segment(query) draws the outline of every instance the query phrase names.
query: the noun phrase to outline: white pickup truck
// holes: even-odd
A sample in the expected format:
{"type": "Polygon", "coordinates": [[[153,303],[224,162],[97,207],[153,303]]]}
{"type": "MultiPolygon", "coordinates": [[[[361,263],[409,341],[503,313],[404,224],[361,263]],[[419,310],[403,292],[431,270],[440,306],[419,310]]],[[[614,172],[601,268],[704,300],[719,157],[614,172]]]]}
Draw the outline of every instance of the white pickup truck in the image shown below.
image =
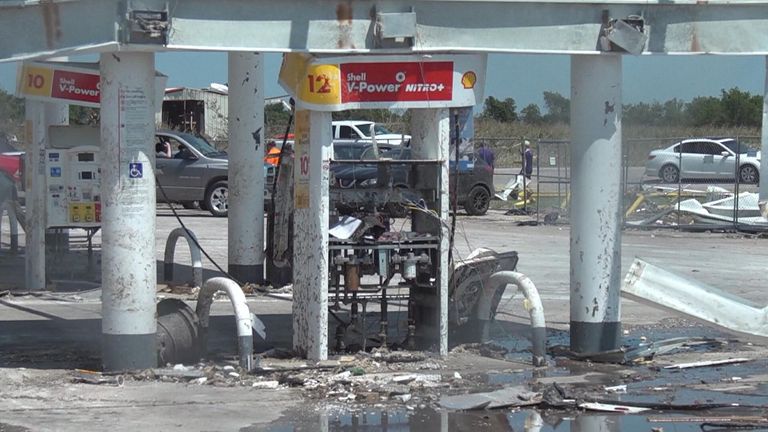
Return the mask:
{"type": "Polygon", "coordinates": [[[393,133],[381,125],[371,121],[353,120],[344,120],[342,121],[333,121],[332,124],[334,141],[343,140],[345,141],[350,140],[364,143],[368,143],[372,142],[372,137],[371,128],[373,128],[377,143],[395,145],[405,144],[411,139],[410,135],[399,134],[393,133]]]}

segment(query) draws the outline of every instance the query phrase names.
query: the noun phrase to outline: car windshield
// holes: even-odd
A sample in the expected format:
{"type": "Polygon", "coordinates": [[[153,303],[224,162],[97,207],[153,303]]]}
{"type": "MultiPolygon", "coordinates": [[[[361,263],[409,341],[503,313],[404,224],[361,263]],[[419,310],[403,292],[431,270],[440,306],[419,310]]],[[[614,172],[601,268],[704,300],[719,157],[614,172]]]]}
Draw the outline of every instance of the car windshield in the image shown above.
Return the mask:
{"type": "Polygon", "coordinates": [[[385,127],[379,124],[375,124],[374,127],[374,131],[375,135],[378,135],[393,134],[393,132],[392,132],[385,127]]]}
{"type": "Polygon", "coordinates": [[[337,160],[359,160],[364,152],[370,146],[363,146],[359,145],[347,146],[336,145],[334,148],[334,158],[337,160]]]}
{"type": "Polygon", "coordinates": [[[732,140],[727,140],[721,141],[721,144],[725,146],[729,149],[735,153],[740,154],[744,154],[748,153],[751,149],[745,145],[740,143],[735,140],[731,139],[732,140]]]}
{"type": "Polygon", "coordinates": [[[207,141],[204,137],[190,134],[186,133],[179,133],[178,135],[202,154],[207,157],[213,157],[226,155],[226,152],[216,150],[214,146],[207,141]]]}

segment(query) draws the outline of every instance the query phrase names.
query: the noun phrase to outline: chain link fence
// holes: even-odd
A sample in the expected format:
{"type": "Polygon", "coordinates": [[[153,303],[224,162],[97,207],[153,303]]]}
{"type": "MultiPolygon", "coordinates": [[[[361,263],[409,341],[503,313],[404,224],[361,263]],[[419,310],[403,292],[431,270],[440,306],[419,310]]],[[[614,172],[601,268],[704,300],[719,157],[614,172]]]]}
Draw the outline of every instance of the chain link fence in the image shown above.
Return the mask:
{"type": "Polygon", "coordinates": [[[763,231],[768,227],[761,215],[758,203],[760,136],[737,136],[725,138],[678,137],[660,140],[627,140],[625,147],[625,222],[627,227],[646,227],[697,230],[728,230],[763,231]]]}
{"type": "MultiPolygon", "coordinates": [[[[762,217],[758,201],[760,136],[737,136],[725,138],[675,137],[656,139],[625,139],[622,169],[623,213],[625,226],[632,228],[665,228],[695,230],[725,230],[762,231],[768,229],[768,225],[762,217]]],[[[572,197],[570,193],[570,142],[566,140],[531,140],[534,157],[532,178],[524,186],[526,193],[521,193],[510,202],[501,204],[502,209],[535,215],[537,222],[567,222],[572,197]]],[[[495,174],[497,189],[521,173],[524,137],[503,138],[478,138],[476,142],[483,142],[498,154],[495,174]]]]}

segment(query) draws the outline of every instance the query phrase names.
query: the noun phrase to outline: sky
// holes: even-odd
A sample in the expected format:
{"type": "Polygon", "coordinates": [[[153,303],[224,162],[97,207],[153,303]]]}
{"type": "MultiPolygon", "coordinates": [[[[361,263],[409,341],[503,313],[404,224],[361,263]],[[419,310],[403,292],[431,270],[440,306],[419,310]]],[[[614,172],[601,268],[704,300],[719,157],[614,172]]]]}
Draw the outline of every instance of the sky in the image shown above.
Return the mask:
{"type": "MultiPolygon", "coordinates": [[[[719,96],[721,91],[736,87],[754,94],[764,95],[766,65],[764,57],[756,56],[626,56],[623,61],[623,103],[663,101],[676,98],[688,101],[698,96],[719,96]]],[[[555,91],[566,97],[570,97],[570,61],[568,55],[496,54],[490,54],[488,64],[485,95],[503,99],[511,97],[515,100],[518,110],[531,103],[537,104],[543,109],[543,91],[555,91]]],[[[179,87],[206,88],[212,83],[227,83],[227,54],[222,52],[173,52],[156,54],[156,69],[169,76],[168,87],[179,87]]],[[[265,54],[265,71],[266,97],[286,94],[276,82],[281,58],[280,54],[265,54]]],[[[17,67],[17,63],[0,63],[0,88],[9,92],[14,92],[17,67]]],[[[95,56],[71,59],[92,62],[95,56]]]]}

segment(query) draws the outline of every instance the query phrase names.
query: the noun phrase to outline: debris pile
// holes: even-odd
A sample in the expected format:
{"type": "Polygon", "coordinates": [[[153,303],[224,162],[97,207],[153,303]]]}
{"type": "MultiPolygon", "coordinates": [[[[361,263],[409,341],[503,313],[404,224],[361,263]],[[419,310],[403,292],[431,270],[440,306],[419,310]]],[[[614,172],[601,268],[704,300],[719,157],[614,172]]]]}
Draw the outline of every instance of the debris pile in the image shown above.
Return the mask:
{"type": "Polygon", "coordinates": [[[459,345],[451,350],[452,353],[467,353],[500,360],[504,360],[509,352],[507,348],[493,343],[489,342],[487,343],[470,343],[459,345]]]}

